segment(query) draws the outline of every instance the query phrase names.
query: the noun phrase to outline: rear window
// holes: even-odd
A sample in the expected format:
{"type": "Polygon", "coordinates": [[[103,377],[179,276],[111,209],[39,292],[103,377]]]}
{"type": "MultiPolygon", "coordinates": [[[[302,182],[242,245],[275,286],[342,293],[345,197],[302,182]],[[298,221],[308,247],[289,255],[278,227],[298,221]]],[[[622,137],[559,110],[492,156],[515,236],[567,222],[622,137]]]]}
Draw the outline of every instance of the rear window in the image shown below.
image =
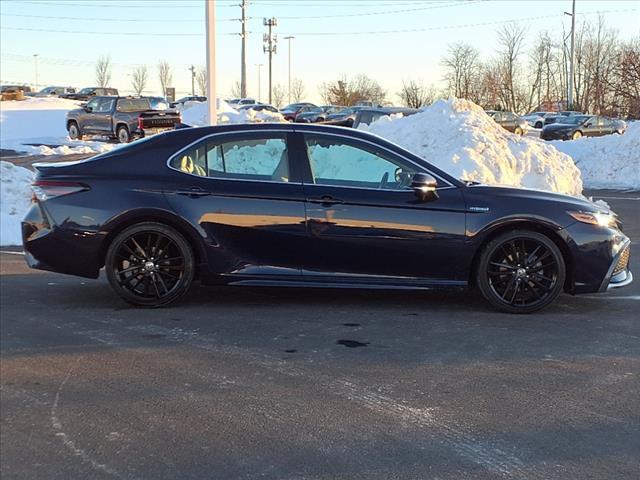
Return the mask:
{"type": "Polygon", "coordinates": [[[148,99],[139,98],[137,99],[122,99],[118,101],[117,107],[117,111],[122,112],[133,112],[149,110],[151,109],[151,107],[148,99]]]}

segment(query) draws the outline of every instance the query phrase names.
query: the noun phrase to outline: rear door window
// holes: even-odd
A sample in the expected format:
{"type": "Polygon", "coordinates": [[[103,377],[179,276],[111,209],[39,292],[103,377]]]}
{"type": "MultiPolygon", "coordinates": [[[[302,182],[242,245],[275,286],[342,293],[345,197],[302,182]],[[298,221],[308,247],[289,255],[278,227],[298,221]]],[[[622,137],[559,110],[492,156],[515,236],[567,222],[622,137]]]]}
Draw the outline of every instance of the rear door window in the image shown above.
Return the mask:
{"type": "Polygon", "coordinates": [[[267,135],[253,136],[249,138],[239,138],[232,140],[212,140],[203,142],[191,149],[179,154],[172,159],[170,165],[176,170],[194,175],[216,179],[228,179],[270,181],[287,183],[290,179],[290,173],[286,134],[267,135]]]}

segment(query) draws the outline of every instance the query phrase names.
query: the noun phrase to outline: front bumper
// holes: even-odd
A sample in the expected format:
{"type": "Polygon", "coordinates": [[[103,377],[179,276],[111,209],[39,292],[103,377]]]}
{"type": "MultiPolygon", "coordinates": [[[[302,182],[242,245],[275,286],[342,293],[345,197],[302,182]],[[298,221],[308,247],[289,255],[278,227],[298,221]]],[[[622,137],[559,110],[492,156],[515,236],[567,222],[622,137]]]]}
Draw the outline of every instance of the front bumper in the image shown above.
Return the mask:
{"type": "Polygon", "coordinates": [[[633,279],[633,275],[629,269],[630,255],[630,246],[631,242],[627,239],[615,256],[601,285],[599,291],[602,292],[609,290],[626,286],[632,283],[633,279]]]}

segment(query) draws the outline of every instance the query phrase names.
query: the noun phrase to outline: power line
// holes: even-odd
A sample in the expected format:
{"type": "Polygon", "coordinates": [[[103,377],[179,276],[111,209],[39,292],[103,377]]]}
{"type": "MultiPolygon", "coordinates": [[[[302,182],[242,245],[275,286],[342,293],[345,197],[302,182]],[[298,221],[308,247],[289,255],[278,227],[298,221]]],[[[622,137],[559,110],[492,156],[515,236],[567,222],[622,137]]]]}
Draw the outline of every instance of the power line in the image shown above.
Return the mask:
{"type": "MultiPolygon", "coordinates": [[[[24,0],[26,1],[15,2],[13,3],[53,6],[61,6],[81,8],[91,8],[98,7],[102,9],[108,7],[128,9],[135,8],[143,8],[148,9],[150,5],[121,4],[117,4],[98,0],[91,4],[91,2],[78,3],[62,2],[52,2],[48,1],[24,0]]],[[[160,8],[195,8],[202,9],[202,6],[201,2],[196,2],[199,4],[186,5],[181,2],[179,7],[175,3],[164,5],[157,4],[157,0],[149,0],[154,2],[153,9],[160,8]]],[[[232,5],[220,5],[220,7],[236,7],[235,3],[232,5]]],[[[1,0],[6,2],[8,0],[1,0]]]]}
{"type": "MultiPolygon", "coordinates": [[[[24,31],[39,32],[54,33],[77,34],[99,35],[130,36],[156,36],[193,37],[200,37],[204,36],[204,33],[189,33],[145,32],[141,31],[135,32],[125,32],[87,31],[65,30],[40,29],[36,28],[9,27],[4,27],[3,30],[24,31]]],[[[221,32],[222,35],[238,35],[238,33],[232,32],[221,32]]]]}
{"type": "MultiPolygon", "coordinates": [[[[144,23],[142,22],[155,23],[163,22],[170,23],[182,22],[197,23],[204,23],[202,19],[156,19],[138,18],[134,19],[118,18],[92,17],[84,17],[57,16],[39,15],[15,14],[3,14],[2,17],[10,17],[33,18],[56,20],[70,20],[93,21],[120,22],[127,22],[144,23]]],[[[240,21],[240,18],[217,18],[217,21],[240,21]]]]}
{"type": "Polygon", "coordinates": [[[281,19],[303,19],[326,18],[358,17],[363,16],[369,16],[384,15],[415,12],[435,9],[444,8],[465,6],[467,5],[474,4],[486,1],[487,0],[470,0],[466,1],[460,1],[453,3],[442,5],[435,5],[423,7],[395,10],[388,10],[371,12],[348,13],[327,15],[309,16],[280,16],[281,19]]]}

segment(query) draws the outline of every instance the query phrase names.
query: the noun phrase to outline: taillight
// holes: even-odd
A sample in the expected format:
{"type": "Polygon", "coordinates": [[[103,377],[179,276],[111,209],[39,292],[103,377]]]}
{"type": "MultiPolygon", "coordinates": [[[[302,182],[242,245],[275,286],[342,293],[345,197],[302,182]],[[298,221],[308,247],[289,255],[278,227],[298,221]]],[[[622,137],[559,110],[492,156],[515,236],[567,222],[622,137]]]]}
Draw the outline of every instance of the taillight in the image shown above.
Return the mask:
{"type": "Polygon", "coordinates": [[[140,115],[137,119],[137,123],[138,127],[139,130],[143,130],[143,119],[140,115]]]}
{"type": "Polygon", "coordinates": [[[89,190],[87,185],[75,182],[53,181],[39,180],[35,182],[31,186],[34,196],[40,201],[44,201],[53,198],[89,190]]]}

